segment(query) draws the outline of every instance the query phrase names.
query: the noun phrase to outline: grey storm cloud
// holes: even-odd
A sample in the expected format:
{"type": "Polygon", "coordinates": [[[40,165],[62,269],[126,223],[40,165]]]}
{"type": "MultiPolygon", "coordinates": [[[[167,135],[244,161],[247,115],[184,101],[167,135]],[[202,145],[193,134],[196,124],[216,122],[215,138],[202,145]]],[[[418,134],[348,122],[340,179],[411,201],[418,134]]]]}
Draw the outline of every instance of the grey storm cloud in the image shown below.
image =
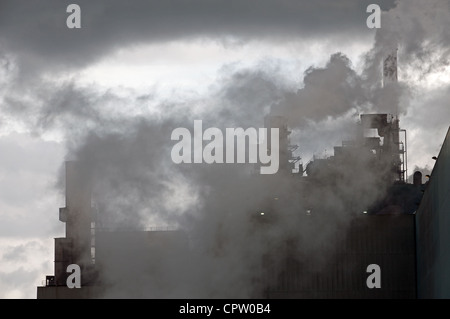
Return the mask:
{"type": "MultiPolygon", "coordinates": [[[[271,0],[253,1],[227,0],[155,1],[140,0],[128,1],[110,0],[92,1],[80,0],[75,2],[81,7],[82,28],[74,30],[66,28],[66,8],[72,1],[47,0],[43,1],[2,0],[0,4],[0,46],[6,50],[14,52],[19,58],[26,69],[43,63],[46,68],[68,68],[87,64],[102,57],[113,50],[126,46],[149,42],[161,42],[181,39],[186,40],[194,38],[209,38],[215,41],[225,41],[230,38],[246,41],[257,39],[279,40],[324,37],[335,34],[344,34],[354,36],[367,32],[365,21],[367,17],[366,8],[372,1],[348,0],[343,1],[321,0],[312,2],[307,0],[300,1],[290,0],[277,1],[271,0]]],[[[393,0],[376,1],[384,11],[394,6],[393,0]]]]}

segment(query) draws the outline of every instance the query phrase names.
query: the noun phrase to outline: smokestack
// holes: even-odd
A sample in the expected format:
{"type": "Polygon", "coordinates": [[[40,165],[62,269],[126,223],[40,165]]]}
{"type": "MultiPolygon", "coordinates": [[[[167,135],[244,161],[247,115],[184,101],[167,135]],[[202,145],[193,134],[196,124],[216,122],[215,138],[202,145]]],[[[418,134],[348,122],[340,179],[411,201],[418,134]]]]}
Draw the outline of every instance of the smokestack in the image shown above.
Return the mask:
{"type": "MultiPolygon", "coordinates": [[[[405,172],[404,168],[405,158],[405,151],[400,148],[400,136],[399,113],[399,108],[397,99],[392,99],[389,106],[392,111],[393,119],[391,129],[391,142],[393,153],[391,154],[395,173],[398,177],[398,181],[405,181],[405,172]]],[[[396,48],[385,58],[383,65],[383,80],[384,94],[391,96],[398,96],[398,89],[397,85],[398,81],[398,77],[397,56],[398,48],[396,48]]],[[[406,136],[405,138],[405,144],[406,142],[406,136]]]]}
{"type": "Polygon", "coordinates": [[[91,211],[91,185],[88,174],[84,171],[79,163],[75,162],[65,162],[66,176],[66,207],[60,209],[59,216],[59,220],[66,223],[66,238],[55,238],[55,275],[57,285],[65,285],[67,274],[66,269],[69,264],[75,264],[79,265],[84,276],[81,277],[82,284],[86,283],[89,279],[92,266],[91,247],[91,224],[92,220],[91,211]]]}
{"type": "Polygon", "coordinates": [[[66,205],[68,213],[66,225],[66,237],[73,238],[74,242],[73,248],[76,260],[81,263],[86,263],[90,258],[90,247],[91,225],[91,193],[90,184],[86,175],[82,170],[79,163],[73,162],[66,162],[66,205]]]}

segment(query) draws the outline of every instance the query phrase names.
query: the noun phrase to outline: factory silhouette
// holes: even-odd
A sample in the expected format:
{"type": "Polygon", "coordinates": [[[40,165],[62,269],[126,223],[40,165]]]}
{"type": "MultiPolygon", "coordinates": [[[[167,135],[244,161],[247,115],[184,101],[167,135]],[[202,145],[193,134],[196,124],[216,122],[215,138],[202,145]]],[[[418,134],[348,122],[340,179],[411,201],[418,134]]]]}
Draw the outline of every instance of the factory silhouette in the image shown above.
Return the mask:
{"type": "MultiPolygon", "coordinates": [[[[425,178],[420,171],[414,172],[412,182],[408,183],[407,150],[407,132],[401,128],[397,107],[392,105],[392,113],[360,114],[353,139],[342,141],[342,145],[334,146],[334,155],[322,158],[315,157],[305,164],[294,153],[298,147],[290,144],[289,131],[286,117],[274,113],[265,117],[265,129],[279,128],[279,171],[273,175],[251,175],[258,185],[279,185],[280,191],[261,195],[258,206],[244,217],[248,224],[247,230],[263,249],[242,287],[248,298],[402,298],[450,298],[450,277],[445,274],[450,265],[450,245],[446,244],[449,238],[450,220],[446,215],[450,206],[448,197],[450,184],[450,129],[446,136],[439,154],[435,154],[436,163],[431,174],[425,178]],[[380,267],[382,285],[378,288],[369,288],[367,267],[374,264],[380,267]],[[272,246],[272,239],[283,235],[283,242],[272,246]]],[[[194,265],[195,254],[192,242],[195,235],[184,229],[165,227],[146,229],[111,229],[104,227],[100,213],[92,207],[92,179],[82,163],[73,161],[65,163],[66,189],[66,206],[59,209],[59,220],[65,223],[65,237],[55,239],[54,274],[46,276],[45,284],[37,288],[37,299],[77,298],[234,298],[228,293],[221,293],[223,287],[216,287],[213,293],[199,282],[201,276],[194,265]],[[69,274],[66,267],[75,263],[81,267],[81,288],[68,288],[66,282],[69,274]],[[191,294],[195,285],[196,294],[191,294]]],[[[385,59],[383,69],[385,87],[397,85],[397,59],[396,51],[385,59]]],[[[220,235],[211,248],[210,255],[219,260],[223,257],[222,244],[227,238],[227,233],[220,235]]],[[[214,273],[219,277],[239,269],[239,262],[229,269],[218,262],[214,273]]],[[[253,242],[241,242],[236,250],[253,242]]]]}

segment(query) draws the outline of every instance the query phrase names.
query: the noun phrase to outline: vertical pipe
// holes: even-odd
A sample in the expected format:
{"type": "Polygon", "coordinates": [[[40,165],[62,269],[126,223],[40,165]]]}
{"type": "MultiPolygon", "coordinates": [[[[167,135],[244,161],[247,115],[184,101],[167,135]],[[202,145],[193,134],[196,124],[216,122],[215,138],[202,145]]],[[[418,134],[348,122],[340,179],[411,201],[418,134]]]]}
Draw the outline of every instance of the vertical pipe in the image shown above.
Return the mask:
{"type": "Polygon", "coordinates": [[[407,151],[407,134],[406,129],[401,129],[400,131],[404,132],[405,136],[405,151],[404,149],[405,155],[405,182],[407,182],[408,176],[408,168],[407,151]]]}

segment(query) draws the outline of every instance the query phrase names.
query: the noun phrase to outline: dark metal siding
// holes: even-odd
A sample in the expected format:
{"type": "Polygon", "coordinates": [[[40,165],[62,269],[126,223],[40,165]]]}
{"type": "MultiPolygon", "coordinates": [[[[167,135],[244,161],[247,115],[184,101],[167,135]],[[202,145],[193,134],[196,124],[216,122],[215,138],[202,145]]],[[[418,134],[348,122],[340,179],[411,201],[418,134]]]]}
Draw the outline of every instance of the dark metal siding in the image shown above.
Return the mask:
{"type": "Polygon", "coordinates": [[[416,215],[417,259],[417,268],[418,298],[450,298],[450,278],[449,274],[450,264],[450,129],[449,129],[427,186],[422,200],[416,215]]]}
{"type": "Polygon", "coordinates": [[[264,295],[269,298],[416,298],[415,261],[414,215],[365,215],[355,219],[350,225],[346,234],[338,235],[328,257],[323,258],[320,263],[311,258],[289,255],[285,257],[285,262],[280,263],[276,268],[270,269],[267,281],[267,290],[264,295]],[[369,264],[378,264],[381,269],[381,288],[369,289],[366,284],[366,280],[369,275],[366,271],[369,264]]]}

